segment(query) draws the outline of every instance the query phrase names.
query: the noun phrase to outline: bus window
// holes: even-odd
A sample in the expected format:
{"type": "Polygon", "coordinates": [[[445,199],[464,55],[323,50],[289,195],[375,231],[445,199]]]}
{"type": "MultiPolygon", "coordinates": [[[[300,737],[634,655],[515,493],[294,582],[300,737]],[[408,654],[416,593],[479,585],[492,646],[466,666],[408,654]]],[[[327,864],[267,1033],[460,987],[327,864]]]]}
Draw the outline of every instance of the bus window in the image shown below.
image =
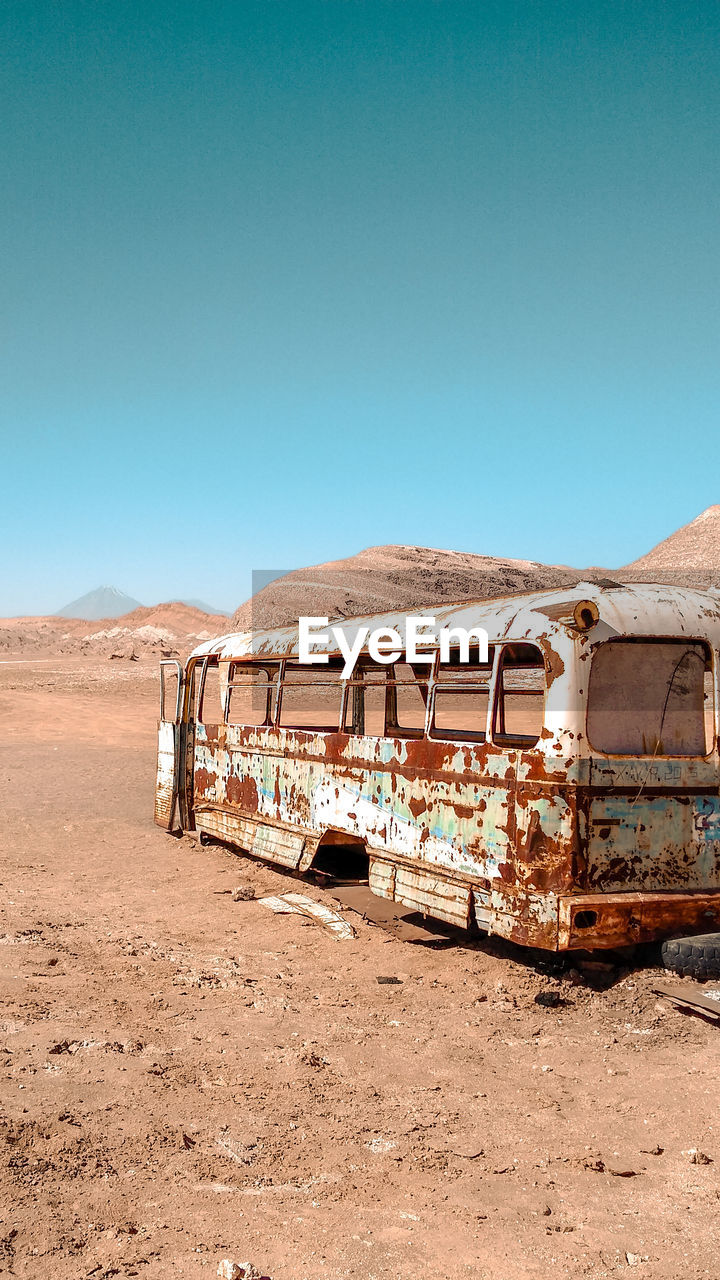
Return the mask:
{"type": "Polygon", "coordinates": [[[711,696],[706,702],[706,694],[712,690],[711,661],[708,645],[698,641],[653,641],[611,640],[599,646],[593,658],[588,691],[588,737],[592,747],[605,753],[632,755],[704,756],[712,749],[714,719],[711,696]]]}
{"type": "Polygon", "coordinates": [[[210,661],[207,666],[202,684],[201,704],[197,718],[202,724],[216,726],[224,722],[223,697],[220,675],[220,670],[217,661],[210,661]]]}
{"type": "Polygon", "coordinates": [[[276,680],[279,666],[274,669],[256,663],[233,663],[230,673],[227,720],[230,725],[264,726],[270,723],[272,715],[272,694],[276,680]]]}
{"type": "Polygon", "coordinates": [[[407,663],[397,663],[390,670],[389,701],[387,723],[387,736],[400,736],[421,737],[424,732],[428,694],[428,681],[430,664],[419,664],[415,667],[407,663]]]}
{"type": "Polygon", "coordinates": [[[286,663],[282,684],[279,724],[283,727],[334,732],[338,730],[340,714],[342,687],[340,676],[342,661],[331,659],[327,665],[306,665],[286,663]]]}
{"type": "Polygon", "coordinates": [[[387,668],[383,665],[368,665],[356,667],[353,680],[349,683],[348,688],[344,724],[345,732],[365,736],[381,737],[385,735],[387,680],[387,668]]]}
{"type": "Polygon", "coordinates": [[[161,663],[160,671],[161,677],[161,721],[176,723],[178,718],[180,694],[179,668],[177,664],[166,663],[161,663]]]}
{"type": "Polygon", "coordinates": [[[434,698],[433,715],[430,732],[432,737],[451,740],[485,741],[489,702],[493,655],[490,650],[487,663],[460,663],[458,652],[452,653],[450,663],[439,665],[434,698]]]}
{"type": "Polygon", "coordinates": [[[536,646],[529,644],[511,644],[504,647],[501,655],[498,672],[493,731],[494,740],[503,745],[511,745],[528,748],[537,745],[543,726],[545,683],[545,671],[542,653],[536,646]]]}

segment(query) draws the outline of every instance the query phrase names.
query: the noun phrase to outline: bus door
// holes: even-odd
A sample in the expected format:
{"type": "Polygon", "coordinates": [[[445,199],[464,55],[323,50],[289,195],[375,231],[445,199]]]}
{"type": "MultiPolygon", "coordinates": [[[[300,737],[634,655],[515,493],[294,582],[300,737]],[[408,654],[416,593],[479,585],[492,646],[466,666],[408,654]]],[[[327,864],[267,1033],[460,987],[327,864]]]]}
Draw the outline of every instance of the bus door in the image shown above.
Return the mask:
{"type": "Polygon", "coordinates": [[[183,692],[183,672],[180,662],[173,660],[167,660],[160,663],[161,704],[158,735],[157,767],[154,820],[156,824],[167,831],[174,829],[179,797],[183,762],[181,753],[183,692]]]}

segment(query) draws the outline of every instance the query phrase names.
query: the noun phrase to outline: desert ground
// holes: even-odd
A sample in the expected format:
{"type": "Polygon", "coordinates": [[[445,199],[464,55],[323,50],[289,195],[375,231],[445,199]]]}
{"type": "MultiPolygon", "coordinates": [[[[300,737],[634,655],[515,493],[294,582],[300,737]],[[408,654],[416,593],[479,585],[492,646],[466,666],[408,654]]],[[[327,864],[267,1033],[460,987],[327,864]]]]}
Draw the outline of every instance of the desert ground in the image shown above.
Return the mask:
{"type": "Polygon", "coordinates": [[[155,658],[109,660],[106,656],[18,657],[5,650],[0,668],[2,814],[0,1246],[0,1274],[66,1280],[215,1276],[221,1259],[249,1260],[272,1280],[435,1280],[634,1276],[671,1280],[718,1276],[720,1161],[717,1073],[720,1027],[677,1011],[652,992],[660,971],[644,964],[561,972],[493,939],[464,939],[434,948],[400,941],[348,912],[358,936],[345,942],[297,916],[276,916],[256,901],[233,901],[230,889],[248,880],[258,895],[298,888],[331,905],[328,891],[191,837],[175,839],[152,825],[158,683],[155,658]],[[536,1002],[545,992],[559,996],[556,1006],[536,1002]]]}

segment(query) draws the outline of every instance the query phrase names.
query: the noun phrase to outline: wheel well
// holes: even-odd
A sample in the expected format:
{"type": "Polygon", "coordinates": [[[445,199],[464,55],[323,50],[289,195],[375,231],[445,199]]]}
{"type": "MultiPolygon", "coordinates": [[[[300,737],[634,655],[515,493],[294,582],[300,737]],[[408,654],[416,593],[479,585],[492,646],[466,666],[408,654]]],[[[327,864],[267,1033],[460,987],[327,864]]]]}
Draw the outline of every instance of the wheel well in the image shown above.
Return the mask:
{"type": "Polygon", "coordinates": [[[365,844],[361,839],[350,836],[345,833],[329,830],[322,837],[318,844],[309,870],[323,878],[338,881],[367,882],[369,871],[369,858],[365,844]]]}

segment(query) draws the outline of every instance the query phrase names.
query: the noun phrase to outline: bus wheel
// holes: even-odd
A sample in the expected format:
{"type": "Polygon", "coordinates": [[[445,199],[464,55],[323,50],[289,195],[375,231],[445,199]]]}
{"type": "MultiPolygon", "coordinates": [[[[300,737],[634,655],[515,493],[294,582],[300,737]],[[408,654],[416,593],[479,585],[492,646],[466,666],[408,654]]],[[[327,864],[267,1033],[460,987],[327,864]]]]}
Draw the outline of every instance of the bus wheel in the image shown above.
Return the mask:
{"type": "Polygon", "coordinates": [[[700,980],[720,978],[720,933],[711,933],[696,936],[672,939],[663,942],[661,950],[663,963],[666,968],[683,977],[690,977],[700,980]]]}

